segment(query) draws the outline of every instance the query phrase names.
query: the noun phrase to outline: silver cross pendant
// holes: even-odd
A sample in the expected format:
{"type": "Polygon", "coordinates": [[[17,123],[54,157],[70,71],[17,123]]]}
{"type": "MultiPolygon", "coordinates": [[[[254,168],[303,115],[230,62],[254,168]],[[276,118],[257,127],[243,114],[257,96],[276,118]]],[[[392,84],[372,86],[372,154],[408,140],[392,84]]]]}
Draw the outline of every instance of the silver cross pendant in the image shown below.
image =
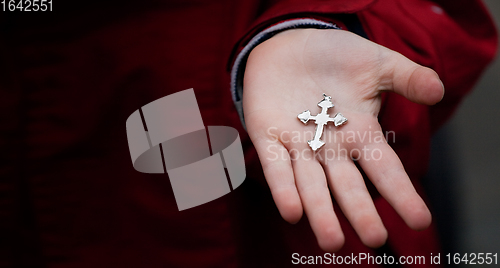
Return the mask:
{"type": "Polygon", "coordinates": [[[323,133],[324,127],[329,122],[333,122],[336,127],[345,124],[348,120],[341,113],[337,113],[333,118],[327,114],[327,110],[334,107],[330,97],[323,93],[323,100],[318,103],[318,106],[322,108],[321,112],[317,116],[312,116],[309,110],[304,111],[298,115],[298,119],[305,124],[310,120],[315,120],[316,128],[315,132],[314,139],[307,142],[314,152],[321,147],[326,143],[320,139],[323,133]]]}

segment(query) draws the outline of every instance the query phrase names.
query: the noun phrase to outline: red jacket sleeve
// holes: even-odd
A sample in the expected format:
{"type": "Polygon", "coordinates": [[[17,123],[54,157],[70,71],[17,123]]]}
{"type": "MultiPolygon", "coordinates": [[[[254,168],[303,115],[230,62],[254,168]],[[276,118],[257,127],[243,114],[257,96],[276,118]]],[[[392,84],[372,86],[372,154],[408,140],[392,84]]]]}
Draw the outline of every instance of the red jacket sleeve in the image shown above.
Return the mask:
{"type": "Polygon", "coordinates": [[[250,40],[253,36],[274,24],[287,20],[295,18],[312,18],[337,24],[342,28],[345,28],[341,21],[334,17],[335,15],[348,13],[351,14],[364,9],[376,0],[351,0],[347,1],[341,0],[332,0],[328,1],[322,0],[311,0],[307,1],[299,0],[283,0],[261,1],[260,6],[256,7],[253,1],[246,1],[244,0],[239,2],[238,10],[244,10],[247,12],[237,12],[254,18],[243,17],[237,18],[240,20],[236,24],[239,29],[237,29],[238,37],[239,38],[234,47],[228,65],[228,71],[235,57],[250,40]],[[252,23],[246,24],[247,20],[252,23]]]}

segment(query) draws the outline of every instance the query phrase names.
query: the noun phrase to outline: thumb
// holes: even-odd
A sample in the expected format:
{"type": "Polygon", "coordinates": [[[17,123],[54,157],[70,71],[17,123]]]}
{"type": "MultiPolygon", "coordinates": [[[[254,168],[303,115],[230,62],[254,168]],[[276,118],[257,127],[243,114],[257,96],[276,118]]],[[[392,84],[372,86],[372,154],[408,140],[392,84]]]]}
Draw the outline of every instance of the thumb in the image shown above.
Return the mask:
{"type": "Polygon", "coordinates": [[[386,78],[385,80],[389,82],[384,89],[390,90],[399,94],[414,102],[427,105],[432,105],[442,100],[444,93],[444,87],[437,73],[432,69],[419,65],[405,57],[399,53],[389,50],[387,54],[385,55],[386,59],[382,57],[382,61],[385,66],[381,67],[384,71],[386,78]]]}

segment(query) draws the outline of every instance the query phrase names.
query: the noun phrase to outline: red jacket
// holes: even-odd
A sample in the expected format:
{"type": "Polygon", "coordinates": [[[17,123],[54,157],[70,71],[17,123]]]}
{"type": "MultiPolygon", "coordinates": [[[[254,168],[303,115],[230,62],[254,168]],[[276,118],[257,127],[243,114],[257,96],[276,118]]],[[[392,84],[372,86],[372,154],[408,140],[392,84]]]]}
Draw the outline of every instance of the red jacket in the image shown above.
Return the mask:
{"type": "MultiPolygon", "coordinates": [[[[294,0],[274,1],[190,0],[160,1],[162,0],[87,2],[78,7],[65,7],[67,11],[32,15],[2,13],[0,49],[0,145],[0,267],[284,267],[292,264],[292,253],[303,255],[323,255],[305,217],[295,226],[282,220],[267,188],[253,147],[239,120],[231,99],[226,62],[256,33],[281,20],[298,17],[311,17],[342,24],[338,13],[353,13],[357,15],[370,39],[437,71],[447,88],[443,102],[431,108],[412,103],[395,94],[385,94],[380,119],[383,129],[396,131],[396,143],[392,144],[417,188],[421,192],[419,179],[425,172],[431,134],[447,119],[493,57],[496,49],[496,32],[482,4],[474,0],[452,1],[398,0],[302,1],[294,0]],[[192,209],[178,212],[167,175],[153,175],[136,172],[130,162],[125,129],[126,118],[138,108],[156,99],[188,88],[194,88],[205,125],[225,125],[237,128],[244,144],[247,167],[247,178],[243,185],[224,197],[192,209]]],[[[389,233],[388,246],[396,256],[429,256],[439,252],[434,226],[422,232],[411,231],[383,198],[373,191],[375,202],[389,233]]],[[[377,251],[364,247],[344,216],[338,216],[346,236],[346,244],[337,255],[365,253],[375,256],[377,251]]]]}

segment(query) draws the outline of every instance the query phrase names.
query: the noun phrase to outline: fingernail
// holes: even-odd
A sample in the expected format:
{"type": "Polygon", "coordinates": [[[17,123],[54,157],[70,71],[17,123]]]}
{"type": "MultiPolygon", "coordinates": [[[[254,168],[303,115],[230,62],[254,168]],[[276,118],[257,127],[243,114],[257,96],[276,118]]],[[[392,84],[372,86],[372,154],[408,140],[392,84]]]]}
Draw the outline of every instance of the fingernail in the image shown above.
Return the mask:
{"type": "Polygon", "coordinates": [[[445,91],[445,88],[443,82],[440,80],[439,80],[442,86],[443,93],[442,94],[441,101],[444,97],[445,91]]]}

